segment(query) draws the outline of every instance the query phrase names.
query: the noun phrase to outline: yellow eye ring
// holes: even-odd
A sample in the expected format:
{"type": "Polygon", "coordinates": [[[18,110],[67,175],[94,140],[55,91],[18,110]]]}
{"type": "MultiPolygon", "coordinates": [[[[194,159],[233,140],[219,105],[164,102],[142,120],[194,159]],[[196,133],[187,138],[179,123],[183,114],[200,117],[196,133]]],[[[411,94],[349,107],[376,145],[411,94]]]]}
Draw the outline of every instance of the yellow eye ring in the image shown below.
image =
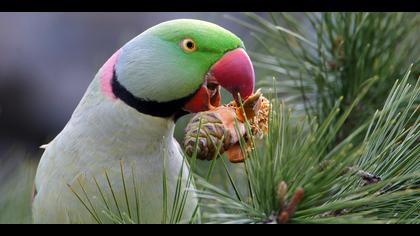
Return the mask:
{"type": "Polygon", "coordinates": [[[181,40],[180,44],[181,48],[185,51],[183,52],[190,53],[196,51],[197,47],[196,48],[196,43],[190,38],[186,38],[182,40],[181,40]]]}

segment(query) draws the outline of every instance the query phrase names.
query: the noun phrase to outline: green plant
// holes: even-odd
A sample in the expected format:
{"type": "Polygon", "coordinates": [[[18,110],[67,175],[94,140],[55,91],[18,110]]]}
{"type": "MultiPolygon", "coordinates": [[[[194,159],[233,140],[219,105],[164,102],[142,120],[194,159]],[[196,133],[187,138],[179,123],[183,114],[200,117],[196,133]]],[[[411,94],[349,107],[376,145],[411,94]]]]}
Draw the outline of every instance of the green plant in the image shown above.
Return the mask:
{"type": "Polygon", "coordinates": [[[245,13],[246,20],[228,17],[249,29],[261,49],[251,54],[254,64],[267,78],[259,77],[258,87],[266,88],[265,93],[272,85],[271,77],[276,76],[276,91],[278,96],[283,96],[288,104],[294,101],[296,111],[303,107],[308,115],[316,116],[322,121],[326,119],[338,98],[343,97],[340,107],[342,113],[352,103],[359,93],[362,86],[369,78],[377,77],[379,81],[375,85],[356,107],[336,137],[339,142],[366,120],[369,115],[382,105],[396,78],[402,76],[407,65],[416,61],[413,75],[409,78],[411,82],[415,81],[419,73],[418,68],[418,63],[420,52],[418,41],[420,34],[420,18],[418,14],[404,13],[349,13],[307,13],[303,14],[283,13],[268,13],[266,18],[261,14],[245,13]]]}
{"type": "MultiPolygon", "coordinates": [[[[104,180],[94,177],[92,181],[81,176],[77,180],[78,185],[76,187],[68,185],[69,190],[73,193],[82,206],[95,222],[99,224],[139,224],[148,222],[142,212],[141,197],[143,193],[141,186],[136,178],[136,171],[134,162],[129,170],[125,169],[127,165],[120,161],[120,171],[118,172],[121,178],[118,182],[111,182],[108,172],[105,168],[103,177],[107,184],[107,188],[101,187],[98,183],[104,180]],[[123,186],[123,197],[114,191],[115,185],[119,185],[123,186]],[[130,199],[134,199],[134,204],[130,204],[130,199]],[[128,172],[131,178],[125,176],[128,172]]],[[[185,160],[179,171],[178,178],[176,184],[174,197],[170,198],[168,194],[167,175],[165,166],[162,175],[162,190],[163,194],[162,203],[162,215],[161,224],[190,223],[199,222],[200,218],[198,210],[188,221],[183,220],[183,215],[189,193],[188,189],[194,186],[191,172],[187,178],[186,184],[183,180],[184,169],[188,164],[185,160]]],[[[78,223],[79,220],[69,215],[69,218],[72,223],[78,223]]]]}
{"type": "Polygon", "coordinates": [[[420,223],[419,206],[420,194],[419,181],[420,177],[419,110],[420,80],[413,85],[408,83],[409,71],[402,80],[395,82],[385,101],[385,105],[341,142],[334,145],[337,133],[351,114],[352,108],[356,106],[369,90],[372,81],[366,85],[347,110],[340,112],[341,99],[336,101],[332,110],[324,120],[320,121],[313,117],[306,116],[297,121],[292,116],[292,111],[283,103],[274,98],[269,121],[269,133],[260,145],[248,152],[243,147],[243,151],[247,154],[245,165],[246,178],[248,182],[246,196],[232,195],[202,179],[197,183],[205,190],[198,190],[197,194],[201,198],[204,211],[203,220],[212,223],[420,223]],[[365,132],[362,143],[355,142],[355,138],[365,132]],[[333,143],[333,148],[327,148],[333,143]]]}
{"type": "Polygon", "coordinates": [[[37,165],[36,161],[28,157],[26,153],[20,150],[12,149],[10,151],[5,153],[4,157],[0,161],[0,224],[32,223],[31,204],[31,200],[33,188],[35,172],[37,165]]]}

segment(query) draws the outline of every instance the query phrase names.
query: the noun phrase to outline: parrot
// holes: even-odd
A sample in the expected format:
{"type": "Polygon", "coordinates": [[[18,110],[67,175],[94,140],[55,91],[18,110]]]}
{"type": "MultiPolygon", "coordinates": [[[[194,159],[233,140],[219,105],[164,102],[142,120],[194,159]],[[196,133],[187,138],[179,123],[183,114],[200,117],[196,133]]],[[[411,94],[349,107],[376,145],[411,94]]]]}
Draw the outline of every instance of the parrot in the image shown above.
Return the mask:
{"type": "Polygon", "coordinates": [[[143,223],[160,224],[174,209],[173,201],[164,199],[174,199],[179,186],[188,191],[180,222],[187,222],[193,215],[197,208],[197,198],[194,192],[194,184],[188,185],[191,171],[180,146],[174,137],[175,122],[181,117],[187,114],[211,110],[220,105],[221,88],[225,89],[236,100],[249,97],[253,93],[255,82],[255,75],[253,65],[242,40],[232,32],[216,24],[196,19],[176,19],[160,23],[144,31],[120,47],[100,68],[86,90],[67,123],[58,135],[46,144],[36,172],[32,201],[32,210],[33,222],[37,224],[109,223],[113,217],[132,219],[138,219],[143,223]]]}

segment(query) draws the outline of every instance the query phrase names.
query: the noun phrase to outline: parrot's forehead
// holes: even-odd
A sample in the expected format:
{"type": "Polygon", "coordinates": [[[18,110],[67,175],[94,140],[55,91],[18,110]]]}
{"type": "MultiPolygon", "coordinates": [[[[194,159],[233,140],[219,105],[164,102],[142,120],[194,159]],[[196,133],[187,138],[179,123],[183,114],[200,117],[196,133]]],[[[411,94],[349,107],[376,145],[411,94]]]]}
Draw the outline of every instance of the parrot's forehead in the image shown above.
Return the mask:
{"type": "Polygon", "coordinates": [[[187,19],[178,19],[180,20],[175,20],[164,22],[153,27],[144,32],[149,33],[164,40],[176,42],[185,38],[192,38],[197,44],[198,48],[208,51],[222,52],[225,51],[240,47],[244,47],[241,39],[231,32],[215,24],[208,22],[199,20],[187,19]]]}

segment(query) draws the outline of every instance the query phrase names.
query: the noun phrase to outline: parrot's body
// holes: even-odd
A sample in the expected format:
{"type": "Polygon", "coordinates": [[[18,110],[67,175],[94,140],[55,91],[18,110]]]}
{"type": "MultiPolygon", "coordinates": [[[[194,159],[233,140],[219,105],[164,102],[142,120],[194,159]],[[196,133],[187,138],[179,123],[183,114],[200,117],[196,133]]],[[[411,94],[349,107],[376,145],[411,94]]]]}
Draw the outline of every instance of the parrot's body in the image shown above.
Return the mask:
{"type": "MultiPolygon", "coordinates": [[[[254,81],[252,65],[242,48],[242,42],[230,32],[210,23],[193,20],[175,20],[158,25],[141,34],[126,44],[111,57],[98,72],[66,126],[56,138],[48,144],[39,164],[35,181],[35,190],[33,204],[33,215],[35,223],[109,223],[114,216],[129,222],[160,223],[171,215],[173,199],[178,185],[178,177],[182,176],[181,189],[193,188],[189,179],[189,168],[173,135],[176,118],[188,112],[197,112],[207,110],[219,104],[219,84],[234,94],[249,96],[253,90],[254,81]],[[227,73],[226,63],[235,74],[227,73]],[[163,211],[167,208],[168,215],[164,218],[163,211]]],[[[197,201],[192,192],[188,192],[180,222],[188,222],[196,209],[197,201]]]]}
{"type": "MultiPolygon", "coordinates": [[[[183,160],[178,144],[173,137],[174,121],[141,114],[125,105],[120,101],[113,102],[95,94],[98,84],[94,82],[89,89],[87,94],[75,111],[70,121],[61,133],[48,145],[38,169],[36,180],[37,192],[33,209],[35,222],[92,222],[96,222],[93,217],[89,217],[89,213],[70,190],[68,184],[83,197],[80,184],[84,187],[90,196],[97,196],[96,202],[101,203],[100,195],[92,178],[93,176],[101,184],[103,191],[110,193],[109,187],[106,181],[105,170],[109,176],[113,190],[119,198],[119,202],[125,204],[120,207],[127,213],[124,198],[124,192],[120,170],[120,159],[124,165],[126,182],[129,182],[128,187],[132,188],[132,170],[135,170],[136,185],[148,191],[141,191],[141,205],[142,214],[148,216],[142,222],[160,222],[162,214],[162,199],[162,192],[163,158],[166,157],[166,167],[168,182],[170,186],[174,185],[183,160]],[[106,125],[106,129],[102,128],[106,125]]],[[[109,204],[113,205],[112,195],[107,194],[109,204]]],[[[131,198],[131,210],[135,208],[135,200],[131,198]]],[[[190,215],[192,210],[188,206],[185,216],[190,215]]],[[[184,180],[188,175],[188,169],[184,168],[184,180]]],[[[97,209],[105,209],[103,205],[98,205],[97,209]]],[[[169,192],[173,194],[173,188],[169,192]]],[[[173,195],[167,198],[172,199],[173,195]]],[[[188,205],[193,206],[194,202],[188,205]]]]}

